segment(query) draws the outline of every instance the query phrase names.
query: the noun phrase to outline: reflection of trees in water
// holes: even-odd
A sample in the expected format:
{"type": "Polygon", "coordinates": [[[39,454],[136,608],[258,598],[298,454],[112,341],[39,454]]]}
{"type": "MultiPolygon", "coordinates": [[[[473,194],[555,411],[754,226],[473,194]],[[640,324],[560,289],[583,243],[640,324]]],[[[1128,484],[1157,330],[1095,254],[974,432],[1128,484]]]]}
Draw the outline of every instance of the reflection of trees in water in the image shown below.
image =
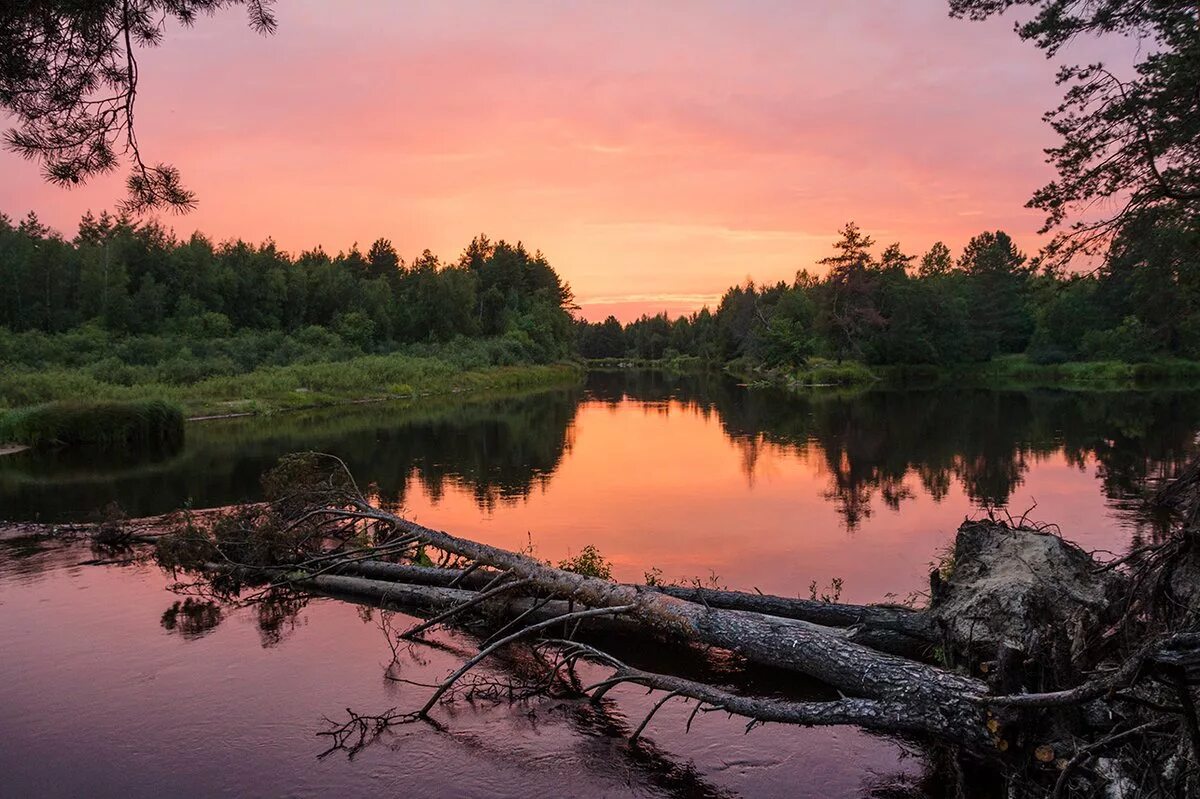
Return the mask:
{"type": "Polygon", "coordinates": [[[448,484],[468,488],[479,506],[491,512],[499,502],[525,498],[535,486],[544,486],[572,445],[572,424],[578,405],[576,396],[557,392],[501,403],[481,405],[435,420],[378,431],[376,449],[367,464],[355,465],[353,455],[348,459],[354,472],[370,473],[386,501],[402,504],[412,478],[416,478],[433,501],[440,501],[448,484]]]}
{"type": "Polygon", "coordinates": [[[187,596],[184,600],[175,601],[161,616],[161,625],[168,633],[177,633],[189,640],[202,637],[216,628],[223,620],[224,612],[220,605],[214,601],[187,596]]]}
{"type": "Polygon", "coordinates": [[[867,518],[878,501],[894,509],[913,494],[913,481],[938,502],[957,484],[972,502],[982,506],[1005,507],[1033,463],[1061,452],[1068,463],[1082,470],[1094,457],[1103,492],[1115,508],[1131,512],[1139,508],[1145,489],[1176,473],[1195,450],[1195,435],[1200,426],[1200,392],[1072,392],[1055,390],[999,391],[965,389],[873,391],[848,394],[834,390],[798,395],[769,390],[744,391],[724,375],[679,375],[616,372],[591,375],[588,395],[612,404],[624,398],[660,403],[672,400],[705,413],[717,412],[727,435],[740,448],[747,479],[752,480],[764,447],[780,447],[818,457],[830,478],[826,497],[836,505],[850,530],[867,518]]]}
{"type": "Polygon", "coordinates": [[[310,449],[335,453],[375,487],[381,502],[401,505],[415,482],[437,502],[451,486],[467,490],[483,510],[522,498],[549,481],[571,446],[575,414],[582,399],[615,407],[627,398],[643,404],[644,413],[696,412],[709,419],[715,413],[726,435],[739,450],[748,481],[762,469],[762,453],[775,449],[798,452],[820,464],[828,479],[826,495],[852,530],[881,505],[897,509],[919,489],[940,502],[956,485],[978,506],[1006,506],[1033,464],[1058,452],[1081,471],[1094,461],[1104,494],[1119,512],[1139,513],[1145,487],[1175,473],[1194,449],[1194,432],[1200,428],[1200,392],[1107,392],[940,390],[845,392],[828,389],[802,396],[769,390],[746,391],[722,373],[674,375],[664,372],[622,370],[590,373],[585,390],[553,391],[489,401],[469,398],[408,407],[377,405],[192,426],[184,452],[164,460],[123,464],[27,453],[0,461],[0,508],[11,519],[77,519],[115,499],[134,516],[171,511],[190,499],[197,508],[257,499],[259,476],[283,454],[310,449]]]}
{"type": "Polygon", "coordinates": [[[330,452],[344,458],[355,473],[374,483],[382,501],[401,504],[415,479],[436,502],[452,484],[467,489],[485,510],[525,496],[552,476],[571,444],[571,428],[579,402],[577,390],[547,392],[490,401],[467,399],[414,406],[376,405],[202,424],[189,427],[189,439],[183,453],[165,461],[113,465],[81,457],[67,459],[31,453],[6,458],[0,465],[0,504],[6,518],[56,520],[81,517],[115,499],[131,517],[168,512],[190,501],[194,507],[216,506],[258,499],[260,475],[286,453],[309,450],[330,452]]]}

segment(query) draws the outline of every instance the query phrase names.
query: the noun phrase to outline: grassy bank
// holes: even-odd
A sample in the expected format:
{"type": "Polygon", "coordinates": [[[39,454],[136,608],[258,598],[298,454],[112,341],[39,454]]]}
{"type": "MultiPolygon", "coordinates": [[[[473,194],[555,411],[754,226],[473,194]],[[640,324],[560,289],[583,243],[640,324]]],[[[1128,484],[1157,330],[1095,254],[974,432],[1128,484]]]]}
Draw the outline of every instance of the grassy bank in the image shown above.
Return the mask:
{"type": "Polygon", "coordinates": [[[259,368],[243,374],[207,378],[191,383],[177,384],[154,382],[127,385],[105,381],[85,369],[55,369],[6,375],[0,379],[0,400],[11,408],[80,398],[119,401],[153,398],[177,403],[188,416],[240,413],[265,413],[308,407],[318,407],[364,400],[412,397],[431,394],[558,385],[578,381],[580,369],[570,364],[493,366],[464,369],[441,358],[394,354],[362,356],[347,360],[259,368]]]}
{"type": "Polygon", "coordinates": [[[350,343],[331,331],[310,327],[296,332],[239,330],[223,335],[116,335],[91,325],[59,334],[13,333],[0,328],[0,411],[59,401],[164,399],[178,404],[190,415],[273,411],[375,399],[475,390],[560,384],[578,379],[573,367],[546,365],[553,358],[532,338],[518,330],[491,338],[458,338],[439,343],[394,344],[374,350],[350,343]]]}
{"type": "Polygon", "coordinates": [[[927,365],[899,365],[871,366],[853,361],[836,362],[815,358],[796,369],[761,369],[737,362],[726,364],[726,370],[751,384],[773,385],[796,390],[833,386],[863,387],[870,386],[966,386],[992,388],[1054,387],[1085,388],[1183,387],[1200,385],[1200,362],[1175,359],[1163,359],[1139,363],[1112,361],[1086,361],[1049,364],[1035,363],[1024,355],[1006,356],[982,363],[949,366],[927,365]]]}
{"type": "Polygon", "coordinates": [[[81,402],[53,402],[31,407],[0,412],[0,442],[9,442],[35,448],[67,447],[71,448],[128,449],[148,449],[169,450],[176,449],[182,444],[184,435],[184,418],[180,407],[161,400],[137,400],[133,401],[81,402]]]}
{"type": "Polygon", "coordinates": [[[670,358],[648,359],[627,357],[623,358],[592,358],[583,360],[587,367],[593,369],[616,369],[641,368],[662,369],[683,372],[706,368],[712,364],[697,356],[679,355],[670,358]]]}
{"type": "Polygon", "coordinates": [[[978,380],[988,384],[1043,386],[1107,386],[1128,387],[1162,385],[1171,386],[1200,384],[1200,362],[1177,359],[1163,359],[1137,363],[1114,361],[1067,362],[1056,364],[1037,364],[1022,356],[1006,356],[981,365],[973,376],[978,380]]]}
{"type": "Polygon", "coordinates": [[[0,410],[23,408],[54,402],[126,402],[158,399],[179,405],[187,416],[262,413],[378,399],[407,398],[470,391],[525,389],[579,382],[581,368],[571,364],[540,364],[519,339],[509,336],[480,340],[458,340],[441,344],[413,344],[391,353],[369,354],[341,347],[304,346],[305,342],[284,340],[279,349],[270,336],[245,336],[237,340],[198,341],[171,349],[148,337],[137,341],[137,349],[121,341],[96,349],[91,360],[76,360],[65,343],[78,343],[79,334],[41,338],[42,350],[27,347],[0,360],[0,410]],[[220,347],[236,353],[235,344],[246,344],[242,361],[222,357],[218,366],[209,350],[220,347]]]}

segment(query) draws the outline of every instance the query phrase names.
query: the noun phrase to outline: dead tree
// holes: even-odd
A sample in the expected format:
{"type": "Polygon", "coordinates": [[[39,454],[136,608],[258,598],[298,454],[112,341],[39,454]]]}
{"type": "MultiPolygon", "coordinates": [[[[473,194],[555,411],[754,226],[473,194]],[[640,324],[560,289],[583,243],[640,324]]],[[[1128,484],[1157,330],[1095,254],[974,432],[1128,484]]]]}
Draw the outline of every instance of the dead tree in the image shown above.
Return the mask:
{"type": "Polygon", "coordinates": [[[547,673],[554,678],[584,661],[606,668],[610,676],[581,690],[596,700],[621,683],[664,692],[634,736],[641,735],[656,710],[672,697],[688,697],[699,711],[715,709],[745,717],[750,727],[769,722],[813,726],[846,724],[935,743],[998,769],[1014,786],[1013,795],[1064,795],[1120,784],[1148,763],[1122,763],[1121,756],[1148,758],[1146,740],[1160,743],[1153,779],[1177,789],[1195,788],[1200,738],[1191,686],[1200,670],[1200,632],[1194,622],[1191,586],[1191,527],[1157,548],[1104,564],[1053,533],[1019,521],[991,519],[962,525],[951,564],[933,576],[937,600],[923,611],[887,606],[856,606],[706,589],[619,584],[415,523],[370,502],[338,460],[310,454],[289,459],[266,481],[270,502],[198,524],[189,520],[157,544],[160,561],[168,567],[201,572],[210,587],[234,594],[284,587],[419,608],[431,617],[405,634],[416,639],[433,625],[456,624],[483,613],[499,619],[479,650],[437,686],[423,706],[385,717],[361,716],[350,724],[358,731],[429,718],[482,661],[519,643],[545,653],[547,673]],[[730,651],[748,662],[813,678],[835,690],[836,696],[822,701],[748,695],[686,677],[635,668],[578,636],[598,628],[679,645],[730,651]],[[416,565],[436,556],[439,566],[416,565]]]}

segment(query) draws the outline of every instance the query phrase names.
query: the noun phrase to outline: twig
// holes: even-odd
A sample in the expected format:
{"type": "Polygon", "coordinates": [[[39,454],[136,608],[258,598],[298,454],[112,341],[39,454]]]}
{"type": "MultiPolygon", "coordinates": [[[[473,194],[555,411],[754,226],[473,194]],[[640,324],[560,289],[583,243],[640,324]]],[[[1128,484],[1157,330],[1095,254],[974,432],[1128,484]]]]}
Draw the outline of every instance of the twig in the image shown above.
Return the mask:
{"type": "Polygon", "coordinates": [[[411,639],[423,632],[447,620],[455,617],[468,610],[481,604],[498,595],[528,584],[532,581],[528,578],[524,578],[511,582],[505,583],[475,596],[470,599],[455,606],[402,633],[400,637],[407,639],[411,639]]]}
{"type": "Polygon", "coordinates": [[[676,691],[670,691],[658,700],[633,733],[630,738],[630,742],[636,741],[644,730],[652,718],[657,712],[666,702],[675,697],[681,695],[676,691]]]}
{"type": "Polygon", "coordinates": [[[1051,795],[1051,799],[1059,799],[1065,790],[1072,772],[1092,758],[1097,752],[1106,747],[1120,742],[1157,728],[1163,727],[1176,723],[1174,719],[1165,719],[1146,723],[1107,737],[1085,747],[1077,752],[1066,765],[1061,772],[1051,795]]]}
{"type": "Polygon", "coordinates": [[[556,624],[576,619],[590,618],[605,615],[615,615],[632,610],[637,606],[631,604],[617,606],[588,609],[560,615],[534,624],[513,633],[484,648],[477,654],[468,660],[445,680],[416,715],[425,718],[441,697],[460,678],[476,665],[497,650],[523,637],[556,624]]]}

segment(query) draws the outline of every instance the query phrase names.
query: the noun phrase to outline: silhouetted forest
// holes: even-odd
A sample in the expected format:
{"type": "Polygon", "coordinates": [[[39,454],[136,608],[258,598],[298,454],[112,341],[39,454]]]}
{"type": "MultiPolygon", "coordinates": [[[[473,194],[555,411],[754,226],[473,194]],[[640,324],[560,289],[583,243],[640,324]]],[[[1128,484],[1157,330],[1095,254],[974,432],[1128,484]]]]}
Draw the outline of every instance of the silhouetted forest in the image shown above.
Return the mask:
{"type": "Polygon", "coordinates": [[[571,291],[540,253],[482,236],[472,241],[455,262],[443,263],[428,250],[406,263],[389,241],[380,238],[364,253],[356,246],[333,257],[318,248],[292,258],[270,242],[257,246],[238,241],[217,245],[197,233],[183,242],[159,225],[106,214],[84,216],[74,239],[68,240],[43,225],[32,212],[18,224],[0,215],[0,363],[36,368],[56,365],[92,367],[110,376],[126,367],[158,366],[152,374],[133,376],[133,381],[187,382],[272,365],[388,352],[404,345],[481,338],[498,339],[495,362],[550,361],[571,353],[571,291]]]}
{"type": "Polygon", "coordinates": [[[917,259],[893,244],[876,254],[873,240],[854,224],[846,225],[832,255],[819,263],[828,271],[819,277],[802,270],[791,283],[737,285],[727,290],[714,313],[707,309],[672,320],[662,313],[622,325],[614,318],[578,325],[578,349],[584,357],[670,358],[682,355],[723,362],[737,359],[768,367],[798,366],[815,357],[879,364],[959,364],[985,361],[996,356],[1024,353],[1035,363],[1049,364],[1077,360],[1114,360],[1137,362],[1163,357],[1200,358],[1200,279],[1194,267],[1200,236],[1195,229],[1147,219],[1144,228],[1134,225],[1124,231],[1097,270],[1073,274],[1029,260],[1003,231],[975,235],[957,257],[941,242],[917,259]]]}

